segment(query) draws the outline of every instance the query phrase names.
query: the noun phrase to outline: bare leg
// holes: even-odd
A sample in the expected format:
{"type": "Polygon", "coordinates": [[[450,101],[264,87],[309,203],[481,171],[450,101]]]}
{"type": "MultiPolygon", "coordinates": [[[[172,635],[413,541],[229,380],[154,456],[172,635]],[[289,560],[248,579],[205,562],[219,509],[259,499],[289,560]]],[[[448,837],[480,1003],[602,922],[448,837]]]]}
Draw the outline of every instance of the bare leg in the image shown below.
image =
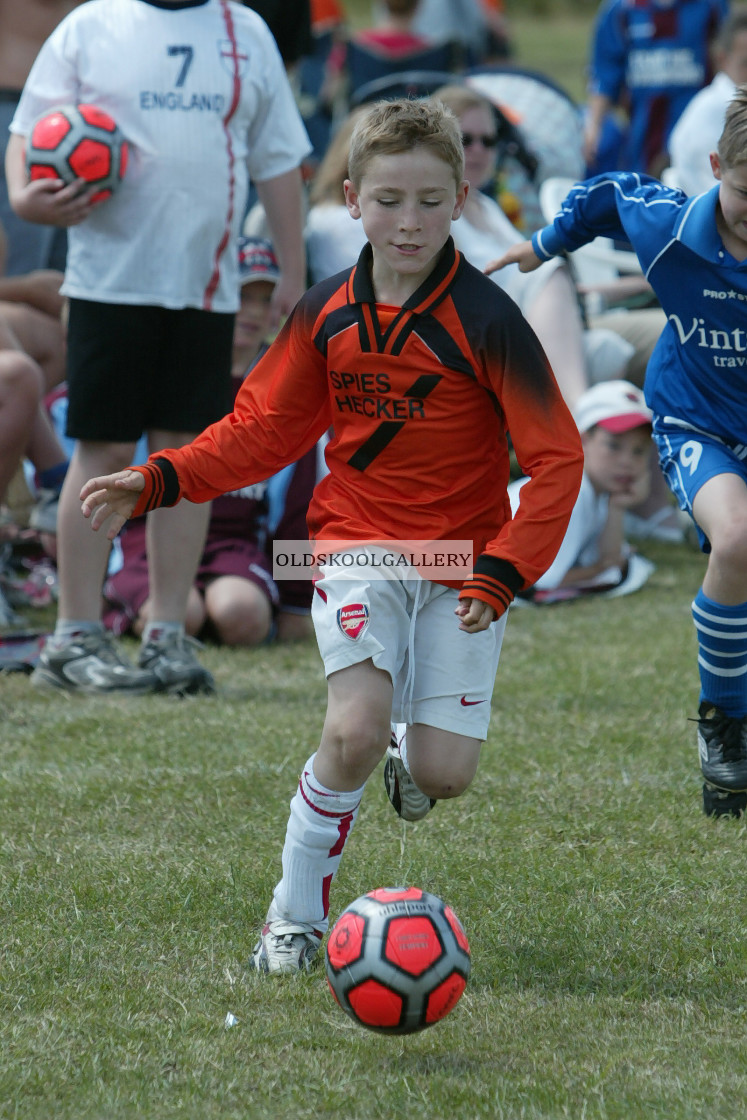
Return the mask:
{"type": "MultiPolygon", "coordinates": [[[[204,601],[201,594],[196,588],[191,587],[188,597],[185,621],[185,631],[188,635],[196,637],[202,629],[207,618],[204,601]]],[[[153,618],[150,597],[142,605],[132,626],[132,631],[135,636],[141,637],[147,625],[153,618]]]]}
{"type": "Polygon", "coordinates": [[[423,793],[430,798],[445,799],[459,796],[471,784],[477,769],[481,746],[481,740],[421,724],[416,724],[407,727],[407,760],[412,779],[423,793]]]}
{"type": "Polygon", "coordinates": [[[526,316],[538,337],[546,353],[565,401],[571,407],[588,387],[589,381],[583,343],[583,324],[573,281],[565,268],[560,268],[555,271],[529,309],[526,316]]]}
{"type": "Polygon", "coordinates": [[[739,475],[726,473],[709,479],[698,492],[693,502],[693,511],[696,519],[710,541],[712,546],[702,590],[712,601],[728,605],[737,605],[747,600],[747,488],[739,475]]]}
{"type": "MultiPolygon", "coordinates": [[[[173,507],[160,509],[148,515],[147,531],[150,595],[150,616],[153,621],[183,623],[185,619],[187,600],[203,550],[211,509],[211,503],[194,504],[186,500],[173,507]]],[[[193,439],[193,434],[149,431],[149,445],[151,452],[183,445],[193,439]]]]}
{"type": "Polygon", "coordinates": [[[390,737],[390,725],[393,688],[390,675],[374,666],[372,660],[368,660],[331,674],[328,681],[328,708],[314,767],[315,777],[327,788],[339,791],[355,790],[363,785],[385,753],[390,737]]]}
{"type": "Polygon", "coordinates": [[[38,408],[26,449],[26,456],[39,472],[56,466],[66,460],[67,455],[60,442],[48,413],[43,405],[38,408]]]}
{"type": "Polygon", "coordinates": [[[14,350],[0,351],[0,500],[4,496],[24,453],[38,410],[42,389],[41,374],[35,363],[26,355],[14,350]]]}
{"type": "Polygon", "coordinates": [[[115,444],[81,441],[76,446],[61,493],[58,520],[57,556],[60,580],[58,618],[63,619],[84,621],[98,621],[101,616],[101,594],[111,544],[103,533],[94,533],[81,513],[79,496],[81,488],[88,479],[121,470],[131,463],[134,450],[134,444],[115,444]]]}
{"type": "Polygon", "coordinates": [[[3,302],[0,307],[4,322],[12,331],[21,349],[35,360],[43,372],[46,392],[63,382],[65,374],[66,348],[65,333],[62,322],[54,317],[26,304],[3,302]]]}
{"type": "MultiPolygon", "coordinates": [[[[300,933],[294,960],[288,963],[287,970],[295,970],[303,961],[307,934],[313,935],[312,950],[328,925],[329,891],[358,811],[364,783],[385,752],[390,732],[390,717],[393,692],[391,678],[369,660],[331,674],[328,681],[328,708],[319,748],[304,766],[297,792],[293,798],[282,856],[283,876],[276,888],[268,914],[268,922],[278,922],[277,934],[300,933]]],[[[270,931],[255,951],[255,967],[266,967],[271,971],[286,971],[282,947],[270,931]]]]}
{"type": "Polygon", "coordinates": [[[151,599],[151,619],[160,622],[185,623],[187,600],[203,549],[211,508],[210,503],[196,504],[184,501],[173,507],[160,509],[148,515],[147,542],[151,599]]]}

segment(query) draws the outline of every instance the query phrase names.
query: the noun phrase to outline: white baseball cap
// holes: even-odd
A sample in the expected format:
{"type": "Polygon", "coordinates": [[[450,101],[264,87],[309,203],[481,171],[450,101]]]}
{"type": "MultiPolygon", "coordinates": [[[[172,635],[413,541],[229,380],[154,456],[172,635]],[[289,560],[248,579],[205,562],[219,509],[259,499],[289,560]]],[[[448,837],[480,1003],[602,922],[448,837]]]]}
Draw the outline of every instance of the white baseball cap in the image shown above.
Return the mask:
{"type": "Polygon", "coordinates": [[[624,380],[611,380],[598,383],[581,395],[573,409],[573,414],[579,431],[583,433],[598,425],[613,433],[620,433],[634,428],[652,423],[653,414],[646,404],[643,392],[632,383],[624,380]]]}

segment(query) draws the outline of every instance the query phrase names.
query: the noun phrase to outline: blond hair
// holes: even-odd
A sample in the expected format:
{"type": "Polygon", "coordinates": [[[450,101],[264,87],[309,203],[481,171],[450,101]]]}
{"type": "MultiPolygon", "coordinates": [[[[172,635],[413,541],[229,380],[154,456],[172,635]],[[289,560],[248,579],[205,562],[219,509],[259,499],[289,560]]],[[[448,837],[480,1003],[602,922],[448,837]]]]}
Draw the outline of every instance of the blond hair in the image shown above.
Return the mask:
{"type": "Polygon", "coordinates": [[[741,164],[747,163],[747,86],[739,86],[736,91],[726,110],[724,127],[718,142],[717,149],[719,158],[722,165],[727,168],[733,168],[741,164]]]}
{"type": "Polygon", "coordinates": [[[435,98],[415,99],[401,99],[375,102],[355,125],[351,138],[348,159],[348,175],[356,189],[360,188],[362,177],[371,159],[379,155],[390,155],[408,152],[417,146],[427,147],[450,167],[458,187],[464,177],[464,156],[459,123],[451,111],[435,98]]]}

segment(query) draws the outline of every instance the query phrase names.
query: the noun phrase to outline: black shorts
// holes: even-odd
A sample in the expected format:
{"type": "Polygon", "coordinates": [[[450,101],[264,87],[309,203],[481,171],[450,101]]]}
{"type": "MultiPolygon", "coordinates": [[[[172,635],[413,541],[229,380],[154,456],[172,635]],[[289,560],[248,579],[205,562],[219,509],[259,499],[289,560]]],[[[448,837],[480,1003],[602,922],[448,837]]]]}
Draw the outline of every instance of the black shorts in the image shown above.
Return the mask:
{"type": "Polygon", "coordinates": [[[231,410],[231,355],[234,315],[189,308],[174,310],[160,307],[113,304],[72,298],[69,306],[67,373],[69,403],[66,429],[68,437],[90,441],[136,442],[145,431],[156,430],[179,433],[198,433],[231,410]]]}

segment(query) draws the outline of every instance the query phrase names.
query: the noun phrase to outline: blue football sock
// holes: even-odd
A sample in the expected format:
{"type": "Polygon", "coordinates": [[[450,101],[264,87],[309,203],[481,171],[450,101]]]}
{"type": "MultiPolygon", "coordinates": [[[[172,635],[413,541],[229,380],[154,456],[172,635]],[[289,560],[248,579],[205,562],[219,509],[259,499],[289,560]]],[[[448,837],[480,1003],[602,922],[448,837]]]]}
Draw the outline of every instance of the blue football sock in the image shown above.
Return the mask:
{"type": "Polygon", "coordinates": [[[698,658],[701,686],[700,699],[709,701],[729,716],[740,717],[747,714],[747,603],[729,606],[714,602],[705,595],[701,587],[692,604],[692,613],[698,640],[698,658]]]}

